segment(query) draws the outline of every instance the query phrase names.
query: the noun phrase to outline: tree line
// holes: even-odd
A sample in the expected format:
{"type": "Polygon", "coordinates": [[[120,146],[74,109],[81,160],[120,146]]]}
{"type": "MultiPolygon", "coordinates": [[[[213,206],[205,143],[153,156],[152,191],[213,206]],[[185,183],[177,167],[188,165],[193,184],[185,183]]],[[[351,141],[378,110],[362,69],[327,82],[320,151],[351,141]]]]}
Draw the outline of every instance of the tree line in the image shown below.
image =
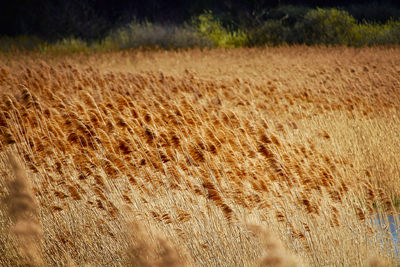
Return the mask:
{"type": "Polygon", "coordinates": [[[5,2],[0,10],[0,36],[34,35],[47,40],[55,40],[66,37],[71,36],[87,40],[103,38],[110,30],[124,25],[134,20],[173,24],[181,24],[209,10],[219,17],[223,23],[245,27],[257,26],[260,22],[271,18],[275,19],[277,13],[273,11],[281,6],[290,5],[313,8],[318,7],[341,7],[348,10],[357,20],[370,20],[380,22],[384,22],[391,17],[400,17],[400,4],[391,0],[382,0],[373,2],[362,0],[351,1],[351,6],[348,1],[340,0],[274,0],[270,1],[256,0],[241,1],[237,0],[195,0],[191,1],[179,0],[137,0],[133,1],[125,0],[116,0],[112,1],[102,0],[55,0],[51,1],[45,0],[14,0],[5,2]]]}

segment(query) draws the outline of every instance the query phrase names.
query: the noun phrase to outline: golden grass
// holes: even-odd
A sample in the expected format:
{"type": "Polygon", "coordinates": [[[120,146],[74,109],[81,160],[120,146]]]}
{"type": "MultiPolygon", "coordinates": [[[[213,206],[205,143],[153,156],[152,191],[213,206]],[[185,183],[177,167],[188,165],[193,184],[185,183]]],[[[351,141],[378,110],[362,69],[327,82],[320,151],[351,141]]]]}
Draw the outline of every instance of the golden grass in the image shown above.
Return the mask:
{"type": "Polygon", "coordinates": [[[382,234],[370,219],[377,212],[384,214],[394,213],[400,197],[399,154],[400,52],[398,48],[315,48],[301,47],[214,50],[113,52],[84,55],[40,57],[36,54],[0,55],[0,193],[2,206],[28,200],[39,205],[25,207],[32,216],[20,220],[13,209],[0,209],[0,265],[19,265],[29,263],[33,265],[156,266],[284,266],[313,266],[336,265],[352,266],[396,264],[397,259],[388,234],[382,234]],[[18,241],[21,237],[18,226],[22,220],[38,242],[26,250],[18,241]],[[15,190],[11,183],[24,185],[15,190]],[[28,175],[20,175],[22,168],[28,175]]]}

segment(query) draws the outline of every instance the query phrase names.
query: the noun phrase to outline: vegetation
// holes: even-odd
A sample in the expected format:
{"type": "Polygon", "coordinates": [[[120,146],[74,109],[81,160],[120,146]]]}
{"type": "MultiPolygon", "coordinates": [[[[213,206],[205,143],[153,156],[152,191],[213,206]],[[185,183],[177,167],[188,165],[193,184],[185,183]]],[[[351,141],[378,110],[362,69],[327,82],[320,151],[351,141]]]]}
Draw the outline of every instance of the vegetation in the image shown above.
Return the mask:
{"type": "MultiPolygon", "coordinates": [[[[383,219],[383,228],[376,225],[377,212],[383,218],[396,213],[400,190],[399,148],[400,136],[399,48],[292,47],[220,49],[162,50],[98,51],[86,54],[1,53],[0,61],[0,266],[44,265],[49,266],[112,266],[320,266],[365,266],[394,265],[399,262],[399,244],[393,244],[387,219],[383,219]]],[[[319,18],[318,12],[307,15],[309,19],[319,18]]]]}
{"type": "Polygon", "coordinates": [[[170,25],[168,26],[157,24],[132,22],[127,26],[112,32],[106,39],[106,43],[114,46],[120,49],[147,47],[147,48],[156,47],[167,49],[189,48],[198,47],[210,47],[214,46],[213,40],[206,35],[199,32],[192,26],[186,25],[178,27],[170,25]]]}
{"type": "Polygon", "coordinates": [[[140,48],[138,47],[173,49],[201,47],[224,47],[273,46],[289,44],[326,45],[363,46],[384,45],[394,45],[400,43],[400,20],[390,19],[384,23],[376,22],[359,22],[346,11],[337,9],[312,9],[290,6],[285,6],[276,9],[263,19],[255,19],[251,22],[242,22],[243,27],[233,27],[231,23],[227,25],[210,11],[206,12],[191,20],[191,22],[180,25],[154,23],[134,21],[126,25],[110,31],[103,38],[95,40],[87,40],[71,37],[49,42],[44,41],[39,38],[26,36],[0,38],[0,51],[31,50],[37,50],[43,53],[87,52],[103,50],[140,48]]]}
{"type": "Polygon", "coordinates": [[[110,30],[116,29],[132,22],[134,18],[141,22],[148,21],[154,24],[180,25],[191,20],[210,10],[222,21],[223,25],[233,25],[240,28],[251,25],[258,25],[266,20],[273,19],[280,19],[289,14],[289,20],[293,21],[304,16],[304,11],[317,8],[337,8],[347,11],[360,22],[366,21],[371,22],[384,23],[390,19],[400,18],[400,1],[388,0],[356,0],[351,2],[343,0],[275,0],[271,1],[257,0],[246,1],[238,0],[197,0],[193,1],[159,0],[137,0],[133,2],[129,0],[107,1],[79,0],[56,0],[50,1],[44,0],[26,1],[28,0],[7,1],[0,10],[0,35],[15,36],[24,35],[37,36],[46,41],[53,41],[73,37],[87,41],[105,38],[110,30]]]}
{"type": "Polygon", "coordinates": [[[217,47],[236,47],[245,46],[247,43],[247,37],[245,33],[241,30],[233,31],[229,29],[224,28],[219,20],[215,18],[211,12],[207,12],[199,16],[197,20],[194,21],[194,24],[197,30],[202,34],[208,37],[213,40],[214,45],[217,47]]]}
{"type": "Polygon", "coordinates": [[[249,44],[261,46],[266,44],[269,45],[294,44],[321,45],[369,46],[374,45],[384,45],[399,44],[400,21],[390,20],[382,24],[375,22],[359,22],[346,11],[332,8],[328,9],[316,8],[318,9],[311,9],[304,14],[304,16],[298,15],[305,10],[294,12],[297,16],[295,17],[288,15],[293,12],[290,8],[282,19],[272,19],[265,22],[259,27],[252,31],[249,38],[250,40],[249,44]],[[291,17],[292,21],[287,21],[291,17]]]}

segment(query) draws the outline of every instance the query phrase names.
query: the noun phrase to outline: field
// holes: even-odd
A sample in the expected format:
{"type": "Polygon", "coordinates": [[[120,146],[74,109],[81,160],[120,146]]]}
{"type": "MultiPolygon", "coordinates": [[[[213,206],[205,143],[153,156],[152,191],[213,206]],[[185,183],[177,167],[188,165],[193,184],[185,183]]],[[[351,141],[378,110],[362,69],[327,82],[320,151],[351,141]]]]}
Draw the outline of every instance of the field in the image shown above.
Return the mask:
{"type": "Polygon", "coordinates": [[[379,229],[372,219],[377,214],[384,216],[397,213],[400,199],[400,48],[345,48],[292,46],[273,48],[250,48],[175,51],[143,50],[64,55],[42,55],[35,53],[0,54],[0,260],[1,266],[256,266],[391,266],[399,263],[399,245],[392,245],[390,232],[379,229]]]}

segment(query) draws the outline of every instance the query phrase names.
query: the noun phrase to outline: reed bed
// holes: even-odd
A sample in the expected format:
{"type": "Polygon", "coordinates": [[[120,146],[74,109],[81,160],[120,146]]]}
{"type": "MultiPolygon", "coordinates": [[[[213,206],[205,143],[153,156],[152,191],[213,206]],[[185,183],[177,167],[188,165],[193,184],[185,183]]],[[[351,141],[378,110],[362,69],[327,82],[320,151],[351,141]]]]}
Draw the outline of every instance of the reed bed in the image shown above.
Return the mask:
{"type": "Polygon", "coordinates": [[[383,231],[371,222],[375,214],[396,214],[400,197],[399,148],[400,138],[400,52],[399,48],[324,48],[300,46],[256,49],[227,49],[172,51],[131,51],[63,56],[28,54],[0,54],[0,243],[0,265],[67,266],[294,266],[377,266],[394,265],[399,262],[398,244],[393,246],[389,231],[383,231]]]}

